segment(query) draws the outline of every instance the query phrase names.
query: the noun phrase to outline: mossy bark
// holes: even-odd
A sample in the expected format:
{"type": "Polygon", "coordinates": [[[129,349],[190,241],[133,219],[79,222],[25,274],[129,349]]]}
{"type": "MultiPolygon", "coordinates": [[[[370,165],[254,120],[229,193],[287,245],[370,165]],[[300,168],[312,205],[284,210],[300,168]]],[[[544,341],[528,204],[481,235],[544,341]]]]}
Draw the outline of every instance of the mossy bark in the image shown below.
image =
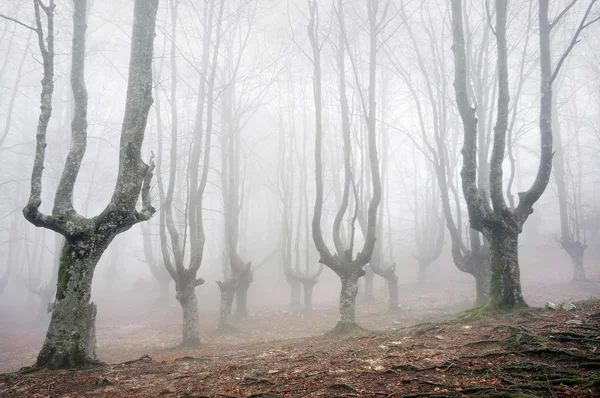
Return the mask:
{"type": "Polygon", "coordinates": [[[45,340],[34,367],[54,369],[82,367],[97,363],[95,327],[96,305],[90,302],[92,281],[95,267],[112,238],[104,238],[93,237],[85,239],[65,241],[61,254],[56,298],[45,340]]]}
{"type": "Polygon", "coordinates": [[[351,331],[358,328],[355,318],[355,308],[356,298],[358,291],[358,280],[359,276],[356,274],[344,275],[340,275],[341,281],[340,304],[339,310],[340,316],[338,323],[332,332],[337,332],[342,333],[351,331]]]}
{"type": "Polygon", "coordinates": [[[490,296],[487,305],[493,306],[501,310],[512,310],[528,306],[523,299],[520,280],[520,272],[518,260],[518,233],[514,233],[504,230],[500,231],[493,231],[496,233],[490,235],[491,253],[491,269],[490,296]]]}

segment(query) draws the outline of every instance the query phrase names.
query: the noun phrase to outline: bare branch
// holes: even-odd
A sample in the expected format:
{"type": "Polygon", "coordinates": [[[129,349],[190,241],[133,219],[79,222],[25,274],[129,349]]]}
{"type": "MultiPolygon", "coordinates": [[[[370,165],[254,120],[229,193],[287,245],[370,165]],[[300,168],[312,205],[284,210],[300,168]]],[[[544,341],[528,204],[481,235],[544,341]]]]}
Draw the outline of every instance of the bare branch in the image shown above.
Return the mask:
{"type": "Polygon", "coordinates": [[[38,29],[24,23],[16,19],[10,17],[1,13],[0,14],[0,18],[3,18],[10,21],[14,22],[18,24],[37,33],[38,31],[38,29]]]}

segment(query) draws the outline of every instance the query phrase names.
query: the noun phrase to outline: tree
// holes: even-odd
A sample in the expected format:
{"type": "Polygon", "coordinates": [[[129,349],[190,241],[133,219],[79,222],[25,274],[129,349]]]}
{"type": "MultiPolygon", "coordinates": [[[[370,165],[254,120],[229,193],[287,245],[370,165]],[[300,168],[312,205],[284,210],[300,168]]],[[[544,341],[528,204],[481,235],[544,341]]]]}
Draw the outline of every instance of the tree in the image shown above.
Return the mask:
{"type": "Polygon", "coordinates": [[[211,0],[204,3],[202,42],[202,55],[198,75],[195,116],[190,146],[191,146],[186,178],[187,192],[180,192],[186,205],[179,230],[173,213],[175,188],[178,177],[179,141],[177,86],[177,10],[178,0],[172,0],[170,4],[171,16],[171,75],[170,109],[171,119],[171,134],[169,158],[169,172],[166,185],[163,180],[162,171],[163,134],[160,110],[157,106],[157,135],[158,141],[157,178],[160,201],[163,205],[160,214],[159,227],[163,264],[175,282],[176,297],[182,307],[182,339],[181,346],[195,346],[200,344],[197,303],[195,289],[204,283],[204,279],[196,277],[202,263],[206,238],[204,229],[203,208],[203,198],[208,179],[208,175],[211,156],[213,129],[213,116],[215,100],[215,84],[221,39],[221,25],[223,20],[224,0],[211,0]],[[187,267],[185,263],[189,243],[189,258],[187,267]]]}
{"type": "Polygon", "coordinates": [[[470,104],[465,41],[463,31],[463,16],[461,0],[452,0],[452,20],[454,61],[455,69],[454,82],[457,105],[464,126],[463,163],[461,174],[463,192],[467,205],[471,227],[483,234],[490,241],[491,259],[491,284],[489,301],[479,310],[513,309],[526,306],[522,293],[518,257],[518,237],[526,220],[533,211],[533,207],[548,185],[552,166],[552,83],[565,59],[575,44],[580,33],[588,24],[587,19],[592,6],[596,0],[592,0],[569,46],[560,58],[553,71],[551,63],[550,32],[576,1],[567,6],[551,24],[548,19],[548,0],[542,0],[539,4],[540,65],[541,75],[539,124],[541,137],[541,154],[536,178],[528,190],[519,194],[519,204],[515,207],[507,206],[503,190],[503,163],[505,155],[509,108],[509,87],[506,32],[507,2],[503,0],[495,0],[495,28],[493,32],[496,38],[498,86],[496,123],[494,129],[489,175],[489,192],[477,182],[477,143],[478,131],[476,109],[470,104]]]}
{"type": "Polygon", "coordinates": [[[74,100],[74,111],[71,128],[72,142],[56,192],[52,215],[43,214],[40,210],[47,130],[52,113],[52,97],[54,90],[54,22],[55,4],[52,0],[46,5],[40,0],[33,1],[35,16],[35,27],[30,27],[36,33],[43,63],[41,110],[37,128],[35,157],[31,177],[31,188],[28,202],[23,211],[25,218],[34,225],[52,230],[64,236],[65,241],[61,254],[56,297],[51,319],[44,343],[34,367],[68,368],[97,363],[95,328],[96,305],[89,302],[93,275],[96,264],[115,236],[139,222],[148,220],[155,211],[150,202],[149,194],[153,163],[145,164],[141,158],[141,149],[148,115],[152,102],[152,58],[158,0],[135,0],[134,18],[126,103],[120,143],[118,176],[111,200],[100,214],[91,218],[80,215],[73,207],[73,191],[87,143],[87,92],[84,78],[86,17],[87,0],[74,0],[71,75],[71,84],[74,100]],[[142,211],[135,208],[141,193],[142,211]]]}
{"type": "MultiPolygon", "coordinates": [[[[315,174],[316,194],[312,224],[312,233],[314,242],[320,257],[319,261],[335,272],[341,280],[340,307],[340,318],[333,332],[343,333],[351,331],[357,327],[355,320],[355,301],[358,289],[358,279],[365,274],[364,267],[371,259],[374,248],[376,236],[377,212],[381,197],[381,187],[375,127],[376,105],[376,73],[377,35],[381,28],[381,21],[378,21],[379,0],[369,0],[367,4],[369,35],[369,77],[368,96],[366,102],[361,94],[363,109],[365,114],[368,133],[369,160],[373,193],[367,213],[367,232],[362,250],[354,256],[354,235],[353,231],[347,247],[343,242],[340,232],[341,219],[347,211],[352,172],[350,163],[351,145],[349,129],[343,127],[344,167],[344,194],[333,225],[333,239],[336,253],[332,255],[324,240],[321,225],[324,194],[323,182],[322,138],[323,134],[322,115],[322,90],[321,51],[325,41],[321,36],[319,13],[316,1],[308,0],[309,18],[307,29],[312,51],[313,74],[314,81],[313,88],[315,112],[315,174]]],[[[383,21],[388,9],[389,1],[383,9],[383,21]]],[[[343,15],[342,4],[338,4],[338,14],[343,15]]],[[[340,23],[340,34],[344,35],[344,26],[340,23]]],[[[356,211],[352,221],[356,221],[356,211]]],[[[354,229],[353,223],[350,228],[354,229]]]]}

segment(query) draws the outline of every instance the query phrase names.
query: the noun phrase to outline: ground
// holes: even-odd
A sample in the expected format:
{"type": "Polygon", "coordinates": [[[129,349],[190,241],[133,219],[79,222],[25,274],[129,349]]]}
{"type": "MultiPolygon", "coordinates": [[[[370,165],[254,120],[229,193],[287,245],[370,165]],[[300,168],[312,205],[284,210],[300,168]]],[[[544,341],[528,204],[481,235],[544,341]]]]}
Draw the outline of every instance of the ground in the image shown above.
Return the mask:
{"type": "MultiPolygon", "coordinates": [[[[44,371],[28,374],[13,372],[0,375],[0,397],[132,397],[177,396],[263,397],[338,396],[442,397],[451,396],[592,397],[600,395],[600,300],[588,300],[575,303],[576,309],[568,311],[532,307],[516,313],[465,321],[457,319],[464,297],[456,293],[457,289],[414,289],[403,298],[404,308],[396,314],[386,314],[384,302],[361,304],[358,316],[361,325],[371,330],[353,336],[339,337],[325,336],[324,332],[335,324],[335,307],[321,307],[309,314],[289,309],[256,313],[248,319],[237,323],[238,330],[229,335],[219,335],[214,330],[215,318],[203,326],[203,345],[196,349],[173,349],[180,335],[176,316],[156,313],[147,321],[127,324],[115,317],[114,324],[103,322],[98,331],[100,359],[112,364],[97,368],[77,371],[44,371]]],[[[0,364],[5,372],[16,370],[18,361],[23,365],[33,363],[36,349],[31,340],[40,339],[38,331],[16,336],[6,333],[0,336],[0,364]]],[[[540,306],[552,295],[558,303],[566,299],[598,296],[598,283],[580,286],[567,285],[529,289],[528,302],[540,306]]]]}

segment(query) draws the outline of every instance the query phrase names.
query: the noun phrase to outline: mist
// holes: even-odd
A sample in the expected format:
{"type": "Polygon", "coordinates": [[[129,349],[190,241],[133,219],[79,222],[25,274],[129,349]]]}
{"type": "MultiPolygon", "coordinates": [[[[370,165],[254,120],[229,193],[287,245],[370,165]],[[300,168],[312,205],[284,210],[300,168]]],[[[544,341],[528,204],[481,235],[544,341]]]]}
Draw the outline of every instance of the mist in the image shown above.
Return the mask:
{"type": "Polygon", "coordinates": [[[341,0],[313,1],[61,0],[7,0],[0,8],[0,372],[13,372],[24,366],[57,369],[126,361],[146,354],[163,360],[244,349],[258,343],[319,336],[347,336],[359,331],[391,331],[417,324],[498,313],[599,297],[600,285],[600,8],[595,1],[515,2],[341,0]]]}

